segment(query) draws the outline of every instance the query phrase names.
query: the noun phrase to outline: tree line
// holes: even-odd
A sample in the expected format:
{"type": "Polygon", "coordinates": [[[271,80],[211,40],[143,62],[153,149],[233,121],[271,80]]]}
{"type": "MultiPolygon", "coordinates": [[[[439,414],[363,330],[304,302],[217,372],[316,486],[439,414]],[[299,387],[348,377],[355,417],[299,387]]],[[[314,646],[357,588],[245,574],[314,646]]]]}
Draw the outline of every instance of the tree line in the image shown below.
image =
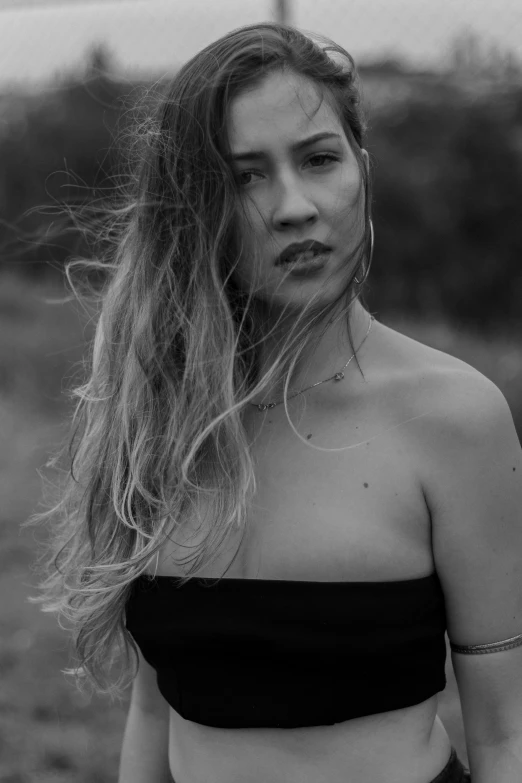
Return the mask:
{"type": "MultiPolygon", "coordinates": [[[[522,84],[460,83],[453,75],[409,74],[393,68],[389,73],[361,69],[361,84],[369,105],[367,145],[373,168],[373,217],[376,246],[365,300],[373,311],[440,317],[481,330],[497,326],[519,328],[522,322],[522,84]],[[384,92],[391,97],[372,101],[372,97],[384,92]]],[[[153,80],[129,84],[110,77],[103,49],[97,48],[85,73],[64,78],[55,88],[36,95],[0,95],[3,123],[0,127],[0,267],[7,267],[28,275],[59,275],[67,259],[90,253],[84,238],[72,225],[61,230],[62,205],[72,201],[94,202],[120,175],[125,161],[114,139],[124,137],[126,124],[131,122],[133,100],[146,93],[153,80]]]]}

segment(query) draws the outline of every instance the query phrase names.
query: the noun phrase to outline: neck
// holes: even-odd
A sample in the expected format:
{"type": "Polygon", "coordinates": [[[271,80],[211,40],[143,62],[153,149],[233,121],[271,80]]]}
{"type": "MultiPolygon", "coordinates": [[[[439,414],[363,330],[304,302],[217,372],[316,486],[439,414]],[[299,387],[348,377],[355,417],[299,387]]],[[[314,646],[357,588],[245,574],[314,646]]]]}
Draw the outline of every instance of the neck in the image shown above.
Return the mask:
{"type": "MultiPolygon", "coordinates": [[[[353,350],[349,341],[346,316],[336,316],[319,337],[315,338],[301,352],[290,378],[289,393],[299,391],[310,385],[326,379],[342,369],[351,356],[360,346],[368,330],[370,323],[370,317],[357,298],[350,306],[348,317],[353,346],[353,350]]],[[[270,367],[275,357],[281,349],[289,330],[281,327],[278,332],[270,335],[262,345],[260,355],[260,367],[261,375],[270,367]]],[[[272,382],[256,402],[278,401],[283,398],[284,379],[279,378],[276,382],[272,382]]],[[[347,368],[347,373],[358,372],[353,360],[347,368]]]]}

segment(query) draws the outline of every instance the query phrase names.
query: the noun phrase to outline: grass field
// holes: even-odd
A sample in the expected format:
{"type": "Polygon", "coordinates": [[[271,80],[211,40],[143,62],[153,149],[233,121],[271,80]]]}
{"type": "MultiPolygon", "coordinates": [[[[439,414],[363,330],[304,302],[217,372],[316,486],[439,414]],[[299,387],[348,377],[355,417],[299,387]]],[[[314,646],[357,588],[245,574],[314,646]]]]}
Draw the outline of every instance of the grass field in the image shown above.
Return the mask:
{"type": "MultiPolygon", "coordinates": [[[[31,568],[43,530],[19,526],[37,507],[42,493],[38,471],[62,438],[69,407],[60,391],[71,383],[90,328],[77,305],[51,306],[42,298],[59,296],[59,292],[3,275],[0,281],[0,421],[2,437],[0,456],[1,525],[0,614],[0,782],[5,783],[103,783],[115,782],[127,704],[118,705],[100,697],[89,700],[79,694],[60,671],[70,665],[67,637],[54,618],[26,601],[35,580],[31,568]]],[[[498,335],[487,340],[450,329],[443,324],[415,324],[404,321],[397,322],[381,319],[417,339],[465,360],[496,382],[508,398],[520,435],[522,422],[522,342],[498,335]]],[[[447,673],[448,685],[440,700],[439,713],[462,759],[466,759],[458,694],[448,655],[447,673]]]]}

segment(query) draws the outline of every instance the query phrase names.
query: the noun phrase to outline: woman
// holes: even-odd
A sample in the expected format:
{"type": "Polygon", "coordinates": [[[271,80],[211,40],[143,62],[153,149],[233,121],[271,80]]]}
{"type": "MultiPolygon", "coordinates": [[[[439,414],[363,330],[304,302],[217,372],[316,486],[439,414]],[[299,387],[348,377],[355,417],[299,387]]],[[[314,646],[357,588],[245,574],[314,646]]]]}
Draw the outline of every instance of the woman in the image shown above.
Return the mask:
{"type": "Polygon", "coordinates": [[[73,622],[81,673],[103,690],[102,670],[118,644],[133,654],[131,702],[121,752],[119,783],[233,783],[444,783],[470,780],[437,714],[437,694],[443,690],[447,629],[462,703],[473,782],[515,783],[522,771],[520,662],[522,649],[520,448],[507,404],[496,386],[466,363],[408,338],[371,317],[361,300],[373,249],[369,162],[353,62],[342,47],[286,26],[268,23],[239,28],[203,49],[179,71],[143,135],[138,174],[118,240],[96,334],[89,382],[79,390],[79,438],[68,483],[55,509],[63,520],[52,547],[58,563],[43,585],[48,605],[73,622]]]}

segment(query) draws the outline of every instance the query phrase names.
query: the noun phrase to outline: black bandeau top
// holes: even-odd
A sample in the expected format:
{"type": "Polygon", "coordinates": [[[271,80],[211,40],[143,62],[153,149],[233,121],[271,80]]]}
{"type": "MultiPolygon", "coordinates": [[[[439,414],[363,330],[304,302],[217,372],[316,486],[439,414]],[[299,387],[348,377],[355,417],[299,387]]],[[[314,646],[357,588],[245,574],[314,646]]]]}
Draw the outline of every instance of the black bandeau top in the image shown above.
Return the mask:
{"type": "Polygon", "coordinates": [[[365,582],[325,582],[231,578],[216,579],[195,577],[180,587],[178,577],[141,575],[134,581],[126,607],[126,626],[149,664],[156,670],[159,691],[174,710],[187,720],[212,727],[231,728],[277,727],[286,728],[326,725],[418,704],[445,688],[446,620],[443,593],[435,572],[425,577],[399,581],[365,582]]]}

